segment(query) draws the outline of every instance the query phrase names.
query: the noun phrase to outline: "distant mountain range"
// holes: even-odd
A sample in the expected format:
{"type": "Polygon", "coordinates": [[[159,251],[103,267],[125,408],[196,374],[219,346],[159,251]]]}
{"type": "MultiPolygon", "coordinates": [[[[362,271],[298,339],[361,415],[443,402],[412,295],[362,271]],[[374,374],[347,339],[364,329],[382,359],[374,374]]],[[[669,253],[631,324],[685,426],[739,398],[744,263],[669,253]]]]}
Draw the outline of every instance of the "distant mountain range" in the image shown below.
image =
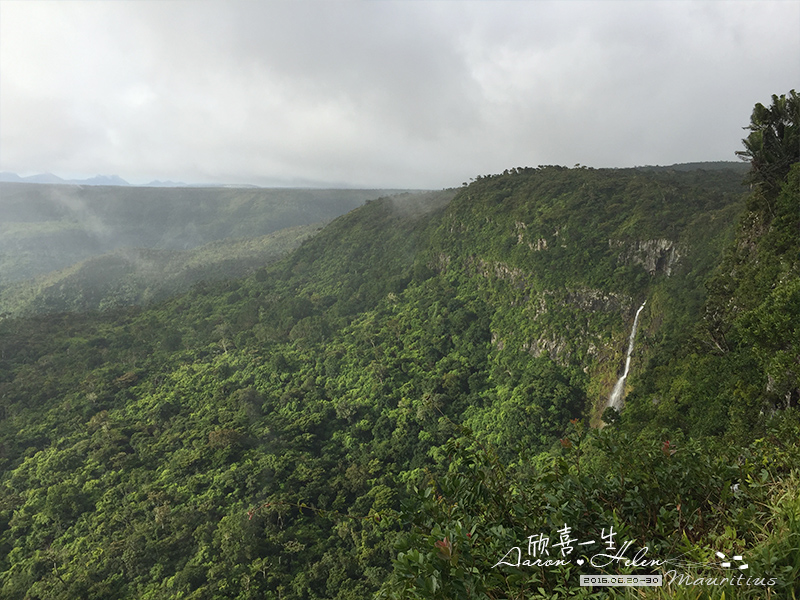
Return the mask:
{"type": "MultiPolygon", "coordinates": [[[[92,186],[119,186],[171,188],[176,187],[203,187],[257,189],[262,186],[247,184],[214,184],[192,183],[154,180],[145,184],[131,184],[117,175],[99,175],[86,179],[64,179],[51,173],[45,173],[24,177],[12,172],[0,172],[0,182],[47,184],[83,185],[92,186]]],[[[680,163],[666,166],[641,166],[633,168],[646,171],[668,171],[727,170],[732,169],[745,173],[748,169],[750,164],[737,161],[712,161],[708,162],[680,163]]],[[[282,183],[274,187],[285,187],[282,183]]],[[[288,187],[309,187],[304,185],[295,186],[288,187]]],[[[318,187],[314,185],[310,187],[318,187]]]]}
{"type": "MultiPolygon", "coordinates": [[[[0,182],[30,183],[41,184],[62,184],[85,185],[108,186],[130,186],[131,184],[117,175],[98,175],[94,177],[86,179],[64,179],[51,173],[46,173],[23,177],[11,172],[0,172],[0,182]]],[[[155,180],[143,185],[146,187],[187,187],[187,183],[179,182],[155,180]]]]}

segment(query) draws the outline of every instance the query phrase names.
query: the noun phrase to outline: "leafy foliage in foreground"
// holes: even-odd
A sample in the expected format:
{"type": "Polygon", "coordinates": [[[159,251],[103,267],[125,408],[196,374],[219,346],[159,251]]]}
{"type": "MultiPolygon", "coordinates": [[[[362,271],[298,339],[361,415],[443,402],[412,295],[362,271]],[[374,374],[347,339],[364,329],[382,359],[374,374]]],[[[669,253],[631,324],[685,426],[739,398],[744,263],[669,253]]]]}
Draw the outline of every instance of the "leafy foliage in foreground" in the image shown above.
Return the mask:
{"type": "Polygon", "coordinates": [[[635,436],[615,428],[587,431],[579,420],[572,423],[559,449],[538,455],[521,454],[515,462],[504,465],[492,449],[476,444],[470,431],[448,443],[448,470],[416,491],[404,513],[411,531],[400,538],[393,578],[382,587],[381,598],[447,598],[482,599],[646,597],[650,598],[675,597],[690,591],[707,590],[711,597],[780,598],[800,594],[800,492],[797,485],[800,463],[800,415],[793,411],[775,420],[769,427],[769,436],[738,449],[711,439],[665,438],[670,434],[635,436]],[[620,575],[662,573],[669,592],[641,589],[635,595],[621,588],[599,591],[580,586],[580,574],[620,575]],[[715,552],[730,556],[743,555],[749,564],[745,571],[723,567],[715,552]],[[701,578],[717,582],[708,586],[694,583],[701,578]]]}

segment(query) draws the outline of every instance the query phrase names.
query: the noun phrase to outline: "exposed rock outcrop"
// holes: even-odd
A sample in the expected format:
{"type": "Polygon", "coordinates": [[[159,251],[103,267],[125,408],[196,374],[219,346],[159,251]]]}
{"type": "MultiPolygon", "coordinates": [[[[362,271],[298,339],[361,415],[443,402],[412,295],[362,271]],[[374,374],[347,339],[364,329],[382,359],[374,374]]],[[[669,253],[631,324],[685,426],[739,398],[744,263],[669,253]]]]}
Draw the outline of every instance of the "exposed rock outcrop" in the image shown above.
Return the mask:
{"type": "Polygon", "coordinates": [[[627,264],[640,264],[652,275],[661,272],[669,276],[682,257],[687,253],[684,245],[668,239],[661,238],[659,239],[641,240],[630,242],[619,240],[609,239],[609,246],[623,248],[618,257],[619,262],[627,264]]]}

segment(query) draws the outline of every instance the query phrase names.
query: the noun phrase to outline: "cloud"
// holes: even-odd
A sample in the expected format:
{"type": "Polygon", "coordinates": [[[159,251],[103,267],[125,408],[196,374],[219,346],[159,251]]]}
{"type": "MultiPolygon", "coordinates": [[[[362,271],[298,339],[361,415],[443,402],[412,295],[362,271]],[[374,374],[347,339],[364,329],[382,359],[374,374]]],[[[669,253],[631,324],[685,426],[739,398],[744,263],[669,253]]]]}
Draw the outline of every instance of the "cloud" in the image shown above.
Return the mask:
{"type": "Polygon", "coordinates": [[[800,73],[800,4],[783,2],[397,2],[388,0],[339,2],[209,2],[0,3],[0,170],[31,172],[49,170],[68,176],[118,173],[129,180],[167,179],[269,183],[310,182],[368,186],[442,187],[513,166],[560,163],[608,166],[732,159],[754,103],[788,91],[800,73]]]}

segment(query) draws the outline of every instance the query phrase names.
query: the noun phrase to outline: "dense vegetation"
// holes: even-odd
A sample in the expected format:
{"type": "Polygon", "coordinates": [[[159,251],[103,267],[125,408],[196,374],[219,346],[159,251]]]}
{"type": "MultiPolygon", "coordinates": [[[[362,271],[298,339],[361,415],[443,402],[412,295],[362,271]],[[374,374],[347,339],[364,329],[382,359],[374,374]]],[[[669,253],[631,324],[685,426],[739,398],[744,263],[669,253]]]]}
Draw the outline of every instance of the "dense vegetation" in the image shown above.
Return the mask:
{"type": "Polygon", "coordinates": [[[659,572],[659,568],[579,565],[603,549],[609,527],[653,558],[677,560],[692,580],[722,571],[713,552],[746,557],[754,583],[739,586],[668,583],[649,597],[793,597],[800,569],[800,495],[798,491],[797,343],[800,302],[797,225],[800,169],[797,158],[779,186],[757,186],[747,195],[737,169],[629,170],[525,168],[480,178],[459,190],[377,200],[337,219],[286,257],[246,278],[202,285],[153,307],[45,315],[0,321],[0,596],[11,598],[368,598],[512,598],[605,597],[608,592],[579,586],[578,574],[659,572]],[[497,566],[509,550],[542,533],[556,540],[566,524],[577,542],[595,540],[560,566],[497,566]],[[622,365],[633,314],[647,298],[626,407],[607,428],[593,428],[622,365]]]}

